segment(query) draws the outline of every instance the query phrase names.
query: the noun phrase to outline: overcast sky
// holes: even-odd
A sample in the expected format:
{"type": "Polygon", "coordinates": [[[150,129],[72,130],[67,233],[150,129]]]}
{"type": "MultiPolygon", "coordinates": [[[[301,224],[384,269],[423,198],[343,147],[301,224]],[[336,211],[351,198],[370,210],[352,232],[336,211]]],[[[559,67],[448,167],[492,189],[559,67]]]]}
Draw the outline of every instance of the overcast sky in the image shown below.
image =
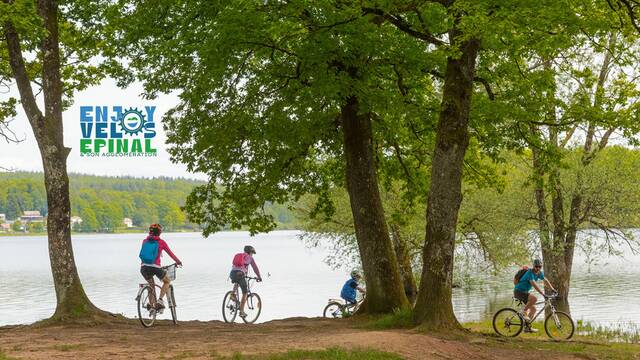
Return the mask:
{"type": "MultiPolygon", "coordinates": [[[[166,137],[161,124],[161,118],[178,100],[175,95],[166,95],[153,100],[144,100],[139,95],[142,91],[141,84],[136,84],[126,89],[119,89],[113,80],[107,79],[100,85],[75,94],[73,105],[64,114],[64,130],[65,146],[72,148],[68,161],[68,172],[100,175],[119,176],[126,175],[140,177],[153,177],[162,176],[207,179],[203,174],[192,174],[186,171],[186,167],[180,164],[174,164],[170,161],[165,144],[166,137]],[[80,106],[120,106],[127,108],[134,107],[141,109],[146,105],[156,105],[155,118],[157,134],[152,142],[158,151],[158,157],[127,157],[115,158],[97,157],[93,158],[81,157],[79,147],[81,136],[79,113],[80,106]]],[[[9,168],[19,170],[42,171],[42,163],[36,142],[27,119],[21,106],[18,105],[18,114],[9,126],[20,139],[25,139],[20,143],[7,143],[0,138],[0,167],[9,168]]],[[[5,100],[9,95],[17,97],[17,90],[13,88],[10,94],[0,92],[0,99],[5,100]]],[[[42,101],[42,95],[37,99],[42,101]]]]}

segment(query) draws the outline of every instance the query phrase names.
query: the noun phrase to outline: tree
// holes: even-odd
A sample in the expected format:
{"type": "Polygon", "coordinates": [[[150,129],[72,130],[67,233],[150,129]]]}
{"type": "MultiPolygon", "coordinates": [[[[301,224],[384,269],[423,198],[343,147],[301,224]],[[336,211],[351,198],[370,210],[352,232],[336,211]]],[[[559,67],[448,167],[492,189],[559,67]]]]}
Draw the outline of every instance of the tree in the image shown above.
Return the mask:
{"type": "Polygon", "coordinates": [[[13,222],[11,227],[13,231],[17,232],[24,231],[25,229],[21,221],[19,220],[17,220],[13,222]]]}
{"type": "Polygon", "coordinates": [[[42,222],[32,222],[27,224],[27,230],[30,232],[34,232],[39,233],[44,231],[44,223],[42,222]]]}
{"type": "Polygon", "coordinates": [[[103,315],[88,299],[80,282],[74,260],[70,232],[70,208],[69,185],[66,162],[70,149],[64,146],[62,120],[62,111],[68,104],[68,97],[74,90],[82,89],[101,78],[92,65],[71,65],[71,61],[88,64],[88,59],[96,52],[92,51],[96,44],[88,35],[80,42],[79,40],[85,34],[78,29],[75,22],[71,21],[69,12],[60,12],[57,3],[52,0],[40,0],[35,4],[28,2],[0,2],[0,19],[4,40],[0,48],[0,53],[5,54],[0,62],[0,81],[5,82],[14,80],[19,92],[21,103],[33,131],[42,158],[48,207],[48,227],[49,253],[57,300],[56,309],[52,319],[63,321],[86,316],[103,315]],[[38,106],[32,83],[39,84],[44,98],[44,113],[38,106]],[[31,60],[31,54],[36,54],[35,59],[31,60]]]}
{"type": "Polygon", "coordinates": [[[252,2],[194,2],[185,7],[166,2],[148,6],[131,3],[130,10],[112,22],[125,28],[116,34],[118,54],[130,54],[138,76],[145,84],[149,95],[180,89],[183,102],[167,114],[166,121],[173,159],[185,163],[191,171],[206,172],[211,178],[209,185],[197,187],[187,200],[186,209],[191,220],[202,223],[205,234],[230,225],[233,229],[247,224],[251,231],[266,231],[274,227],[273,218],[262,210],[265,203],[286,203],[308,193],[319,195],[314,211],[330,214],[333,208],[327,192],[335,185],[347,188],[368,288],[366,311],[387,312],[407,305],[379,192],[377,155],[390,153],[388,148],[379,148],[382,129],[394,131],[416,118],[432,118],[432,91],[412,93],[410,85],[430,83],[422,71],[434,60],[424,56],[423,48],[414,40],[380,26],[376,16],[364,12],[357,4],[342,7],[325,1],[312,4],[301,2],[256,4],[252,2]],[[169,12],[176,15],[170,18],[157,15],[169,12]]]}
{"type": "Polygon", "coordinates": [[[584,223],[605,231],[608,237],[627,237],[612,222],[606,211],[612,206],[598,202],[598,197],[589,191],[592,163],[607,146],[612,135],[618,132],[634,142],[633,135],[639,131],[638,120],[640,89],[628,78],[637,76],[637,41],[633,38],[626,38],[616,31],[605,33],[598,31],[588,35],[575,37],[576,46],[569,52],[561,52],[552,57],[543,58],[544,66],[541,70],[549,80],[547,88],[540,93],[546,101],[544,120],[529,124],[532,153],[532,176],[536,185],[534,191],[537,207],[538,229],[546,274],[559,292],[561,297],[557,307],[564,312],[570,312],[569,299],[570,283],[577,233],[584,223]],[[566,167],[572,168],[573,172],[561,171],[566,167]]]}

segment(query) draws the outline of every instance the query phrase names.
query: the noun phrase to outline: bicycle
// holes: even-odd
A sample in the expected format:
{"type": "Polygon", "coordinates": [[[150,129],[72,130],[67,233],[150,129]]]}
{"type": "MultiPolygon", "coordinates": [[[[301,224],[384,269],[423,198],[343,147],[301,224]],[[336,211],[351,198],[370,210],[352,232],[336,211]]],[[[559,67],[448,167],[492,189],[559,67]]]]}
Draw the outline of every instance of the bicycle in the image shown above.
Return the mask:
{"type": "MultiPolygon", "coordinates": [[[[164,309],[157,310],[151,304],[151,296],[156,300],[156,294],[153,287],[147,282],[139,284],[139,290],[135,299],[137,303],[137,307],[140,323],[145,327],[151,327],[154,323],[158,314],[162,314],[164,309]]],[[[167,295],[167,304],[171,313],[173,324],[177,324],[177,319],[175,295],[173,285],[171,283],[167,295]]],[[[166,272],[172,282],[176,277],[176,269],[178,265],[174,263],[168,266],[162,267],[166,272]]],[[[161,290],[160,285],[154,283],[154,286],[161,290]]]]}
{"type": "MultiPolygon", "coordinates": [[[[248,324],[254,323],[258,318],[261,312],[262,302],[260,296],[256,293],[251,291],[251,281],[255,280],[258,281],[256,277],[245,276],[247,284],[247,300],[245,304],[245,312],[248,316],[241,317],[244,322],[248,324]]],[[[227,292],[224,297],[223,302],[222,309],[224,321],[227,323],[233,323],[240,311],[240,303],[239,286],[234,286],[235,289],[227,292]]]]}
{"type": "Polygon", "coordinates": [[[520,300],[513,298],[522,309],[518,310],[509,307],[498,310],[493,318],[493,327],[495,332],[499,335],[506,337],[514,337],[520,334],[525,327],[530,327],[535,320],[545,309],[550,308],[550,313],[546,317],[544,323],[544,328],[546,333],[551,339],[558,340],[568,340],[573,336],[575,329],[575,324],[568,313],[557,311],[552,301],[558,298],[558,293],[549,296],[544,296],[544,300],[536,303],[536,305],[545,304],[529,322],[525,319],[523,310],[526,303],[520,300]]]}
{"type": "Polygon", "coordinates": [[[323,314],[324,318],[339,318],[352,316],[360,307],[364,300],[364,295],[354,304],[350,303],[346,303],[344,299],[329,299],[328,303],[324,309],[323,314]]]}

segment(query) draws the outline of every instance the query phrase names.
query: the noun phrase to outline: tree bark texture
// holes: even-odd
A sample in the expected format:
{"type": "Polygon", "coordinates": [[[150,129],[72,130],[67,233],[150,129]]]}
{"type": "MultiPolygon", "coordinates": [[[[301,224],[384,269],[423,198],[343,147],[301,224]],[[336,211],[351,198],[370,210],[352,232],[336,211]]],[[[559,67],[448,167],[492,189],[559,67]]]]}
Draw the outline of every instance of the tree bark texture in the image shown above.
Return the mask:
{"type": "Polygon", "coordinates": [[[60,74],[60,57],[58,35],[57,4],[51,0],[38,0],[38,14],[42,17],[46,33],[41,45],[42,67],[42,86],[45,110],[43,114],[37,105],[26,69],[21,49],[19,35],[10,21],[5,23],[5,37],[8,47],[10,65],[19,90],[22,104],[31,126],[41,154],[48,205],[47,228],[50,261],[57,301],[56,309],[52,319],[64,321],[89,315],[104,314],[89,301],[80,282],[75,264],[71,240],[69,183],[66,162],[70,149],[65,147],[63,141],[62,102],[63,89],[60,74]]]}
{"type": "Polygon", "coordinates": [[[346,161],[346,180],[354,222],[355,231],[367,286],[367,296],[362,311],[369,313],[388,313],[396,309],[408,306],[408,302],[403,289],[399,269],[387,226],[377,181],[376,166],[373,154],[373,139],[371,119],[371,114],[359,114],[359,102],[357,96],[349,96],[341,110],[342,129],[344,138],[344,150],[346,161]]]}
{"type": "MultiPolygon", "coordinates": [[[[436,146],[432,161],[431,182],[428,198],[426,221],[426,237],[423,252],[423,268],[419,292],[414,311],[414,320],[428,328],[440,329],[445,328],[458,328],[459,324],[453,312],[451,292],[457,218],[462,196],[461,187],[464,156],[469,143],[468,123],[475,72],[475,65],[480,43],[477,39],[468,39],[461,42],[459,58],[448,57],[444,81],[443,95],[436,136],[436,146]]],[[[451,42],[456,42],[462,35],[454,28],[450,33],[451,42]]]]}

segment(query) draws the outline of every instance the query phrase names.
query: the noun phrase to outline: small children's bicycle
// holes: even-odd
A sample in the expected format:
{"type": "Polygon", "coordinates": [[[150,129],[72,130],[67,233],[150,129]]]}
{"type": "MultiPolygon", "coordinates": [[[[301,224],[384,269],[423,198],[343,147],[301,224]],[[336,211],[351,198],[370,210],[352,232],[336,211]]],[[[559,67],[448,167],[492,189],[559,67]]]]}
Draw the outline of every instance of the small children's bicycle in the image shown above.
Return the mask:
{"type": "Polygon", "coordinates": [[[360,307],[364,300],[364,295],[354,304],[348,303],[342,299],[330,299],[323,312],[323,316],[326,318],[339,318],[352,316],[360,307]]]}

